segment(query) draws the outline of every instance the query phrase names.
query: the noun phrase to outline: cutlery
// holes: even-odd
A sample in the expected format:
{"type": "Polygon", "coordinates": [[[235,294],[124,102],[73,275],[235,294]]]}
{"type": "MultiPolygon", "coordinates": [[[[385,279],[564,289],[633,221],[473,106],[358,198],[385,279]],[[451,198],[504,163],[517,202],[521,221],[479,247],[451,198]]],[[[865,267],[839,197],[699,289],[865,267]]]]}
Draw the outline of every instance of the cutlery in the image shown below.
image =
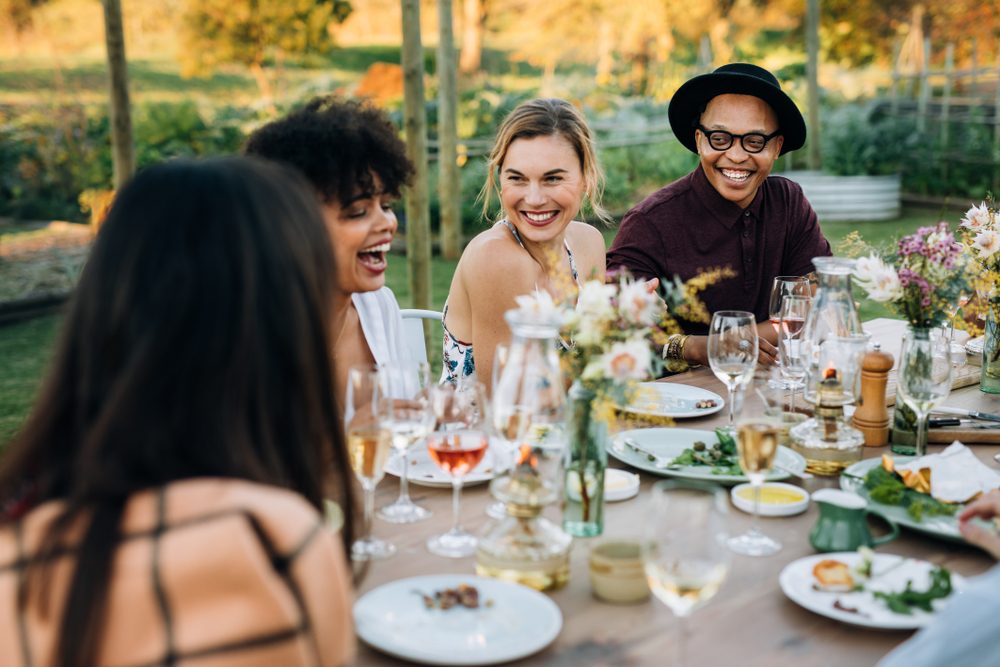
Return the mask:
{"type": "Polygon", "coordinates": [[[929,421],[929,428],[944,428],[957,427],[973,429],[993,429],[1000,428],[1000,423],[976,421],[975,419],[968,419],[950,418],[947,417],[943,418],[931,418],[929,421]]]}
{"type": "Polygon", "coordinates": [[[655,468],[668,468],[672,466],[674,458],[662,456],[641,447],[634,440],[627,438],[623,438],[620,443],[640,454],[647,456],[655,468]]]}
{"type": "Polygon", "coordinates": [[[776,461],[772,463],[772,467],[776,470],[783,472],[799,479],[805,480],[812,479],[814,475],[805,471],[798,472],[776,461]]]}
{"type": "Polygon", "coordinates": [[[932,410],[933,413],[956,415],[977,419],[998,422],[1000,422],[1000,415],[965,409],[952,407],[939,407],[932,410]]]}

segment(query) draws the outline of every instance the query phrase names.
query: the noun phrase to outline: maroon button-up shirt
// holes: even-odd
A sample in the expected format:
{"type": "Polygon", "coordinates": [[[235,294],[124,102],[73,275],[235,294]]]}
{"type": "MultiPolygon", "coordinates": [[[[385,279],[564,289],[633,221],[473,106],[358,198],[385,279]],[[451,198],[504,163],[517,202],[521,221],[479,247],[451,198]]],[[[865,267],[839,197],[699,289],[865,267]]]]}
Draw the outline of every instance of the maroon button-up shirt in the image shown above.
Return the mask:
{"type": "MultiPolygon", "coordinates": [[[[652,194],[626,214],[607,256],[607,269],[626,268],[636,277],[670,279],[675,275],[686,281],[704,270],[728,266],[738,275],[706,289],[700,296],[710,313],[721,310],[746,310],[754,313],[758,321],[768,320],[770,293],[774,277],[781,275],[804,275],[813,271],[812,257],[831,255],[831,248],[821,231],[815,213],[798,184],[779,176],[768,176],[746,210],[722,197],[710,183],[699,165],[693,172],[652,194]]],[[[708,329],[705,323],[681,322],[687,334],[706,334],[708,329]]]]}

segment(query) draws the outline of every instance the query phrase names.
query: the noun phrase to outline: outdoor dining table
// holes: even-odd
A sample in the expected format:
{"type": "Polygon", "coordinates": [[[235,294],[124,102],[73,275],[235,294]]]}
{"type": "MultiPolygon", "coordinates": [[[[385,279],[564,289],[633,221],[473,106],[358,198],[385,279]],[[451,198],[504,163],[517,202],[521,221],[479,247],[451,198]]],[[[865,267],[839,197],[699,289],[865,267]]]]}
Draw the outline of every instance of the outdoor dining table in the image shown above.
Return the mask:
{"type": "MultiPolygon", "coordinates": [[[[688,665],[824,667],[830,666],[874,665],[883,655],[909,637],[912,632],[876,630],[843,624],[804,610],[783,595],[778,582],[779,573],[789,562],[815,553],[807,538],[818,514],[813,503],[805,513],[790,517],[761,519],[761,528],[784,545],[774,556],[755,558],[734,555],[729,577],[715,597],[688,620],[685,650],[688,665]]],[[[601,537],[573,540],[569,584],[548,594],[563,612],[563,628],[556,640],[541,652],[511,664],[560,666],[597,665],[643,666],[669,663],[678,622],[664,606],[653,598],[637,604],[619,605],[602,602],[592,595],[588,572],[588,554],[593,545],[605,538],[639,538],[651,485],[662,478],[640,471],[641,487],[638,497],[605,505],[605,532],[601,537]]],[[[430,520],[402,526],[376,522],[375,533],[392,541],[400,551],[392,558],[372,563],[359,587],[358,596],[391,580],[426,574],[474,574],[474,558],[452,559],[432,555],[424,546],[428,536],[444,531],[449,525],[451,491],[410,485],[412,497],[435,513],[430,520]]],[[[966,576],[981,574],[994,563],[987,554],[971,546],[937,539],[903,529],[899,537],[876,551],[929,560],[966,576]]],[[[491,521],[484,512],[491,499],[486,484],[463,490],[462,523],[469,530],[480,531],[491,521]]],[[[954,390],[945,404],[989,412],[1000,412],[1000,397],[981,393],[977,384],[954,390]]],[[[705,388],[725,396],[725,388],[706,367],[664,379],[705,388]]],[[[901,321],[873,320],[873,339],[886,341],[882,349],[896,350],[903,327],[901,321]]],[[[402,662],[361,644],[356,665],[388,665],[402,662]]],[[[678,423],[686,428],[711,430],[726,423],[726,411],[678,423]]],[[[1000,445],[967,443],[978,457],[992,467],[1000,445]]],[[[749,528],[751,516],[730,506],[730,532],[742,532],[749,528]]],[[[379,486],[377,504],[389,503],[399,491],[393,477],[388,477],[379,486]]],[[[837,485],[837,478],[820,478],[797,482],[810,492],[837,485]]],[[[752,391],[747,393],[743,414],[761,414],[762,407],[752,391]]],[[[889,452],[888,447],[865,447],[863,457],[876,457],[889,452]]],[[[550,507],[545,515],[558,522],[558,508],[550,507]]],[[[942,445],[930,445],[929,452],[941,451],[942,445]]],[[[611,459],[610,466],[628,467],[611,459]]]]}

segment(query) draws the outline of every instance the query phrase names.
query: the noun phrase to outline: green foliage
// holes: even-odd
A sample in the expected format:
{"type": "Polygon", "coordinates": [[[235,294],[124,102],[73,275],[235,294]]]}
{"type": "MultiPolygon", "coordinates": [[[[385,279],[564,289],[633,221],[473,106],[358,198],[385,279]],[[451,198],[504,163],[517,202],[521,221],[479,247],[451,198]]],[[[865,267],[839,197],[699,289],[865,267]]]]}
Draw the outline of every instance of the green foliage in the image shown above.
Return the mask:
{"type": "Polygon", "coordinates": [[[880,591],[873,591],[873,596],[883,601],[891,611],[900,614],[911,615],[914,608],[922,610],[929,613],[933,611],[932,600],[948,597],[952,591],[951,572],[942,567],[935,567],[930,574],[931,583],[926,591],[915,591],[912,586],[912,581],[908,581],[904,590],[896,593],[880,591]]]}
{"type": "Polygon", "coordinates": [[[894,118],[881,114],[871,105],[845,105],[826,113],[822,129],[822,153],[824,170],[837,175],[884,175],[897,173],[920,152],[922,143],[912,119],[894,118]]]}
{"type": "Polygon", "coordinates": [[[184,47],[181,52],[183,69],[187,74],[203,73],[222,63],[238,63],[257,66],[263,65],[269,47],[288,54],[327,53],[333,47],[328,25],[343,22],[351,12],[351,4],[345,0],[187,0],[181,18],[181,30],[184,47]]]}
{"type": "Polygon", "coordinates": [[[880,503],[905,507],[910,515],[917,521],[922,521],[924,516],[951,516],[958,510],[957,505],[943,503],[928,495],[907,487],[896,473],[887,471],[881,465],[869,470],[864,479],[864,485],[873,501],[880,503]]]}
{"type": "Polygon", "coordinates": [[[50,316],[21,323],[0,327],[0,368],[4,369],[0,374],[0,451],[22,425],[37,392],[46,366],[51,355],[52,345],[61,316],[50,316]]]}

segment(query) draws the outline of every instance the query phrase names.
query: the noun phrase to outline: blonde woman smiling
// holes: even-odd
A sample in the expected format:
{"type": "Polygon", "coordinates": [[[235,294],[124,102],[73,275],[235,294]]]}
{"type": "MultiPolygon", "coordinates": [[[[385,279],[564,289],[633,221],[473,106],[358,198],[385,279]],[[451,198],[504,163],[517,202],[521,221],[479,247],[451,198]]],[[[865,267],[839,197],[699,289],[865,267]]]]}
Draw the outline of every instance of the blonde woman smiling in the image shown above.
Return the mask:
{"type": "Polygon", "coordinates": [[[591,225],[575,220],[585,203],[596,218],[609,219],[600,203],[603,175],[596,156],[592,134],[582,114],[569,103],[558,99],[536,99],[519,105],[502,123],[489,159],[489,172],[483,188],[484,214],[488,213],[493,194],[498,194],[503,215],[492,227],[476,236],[464,252],[454,275],[444,312],[443,381],[454,383],[470,375],[490,379],[495,347],[510,340],[510,332],[502,315],[516,306],[515,297],[543,288],[559,300],[585,280],[604,278],[605,250],[602,234],[591,225]]]}

